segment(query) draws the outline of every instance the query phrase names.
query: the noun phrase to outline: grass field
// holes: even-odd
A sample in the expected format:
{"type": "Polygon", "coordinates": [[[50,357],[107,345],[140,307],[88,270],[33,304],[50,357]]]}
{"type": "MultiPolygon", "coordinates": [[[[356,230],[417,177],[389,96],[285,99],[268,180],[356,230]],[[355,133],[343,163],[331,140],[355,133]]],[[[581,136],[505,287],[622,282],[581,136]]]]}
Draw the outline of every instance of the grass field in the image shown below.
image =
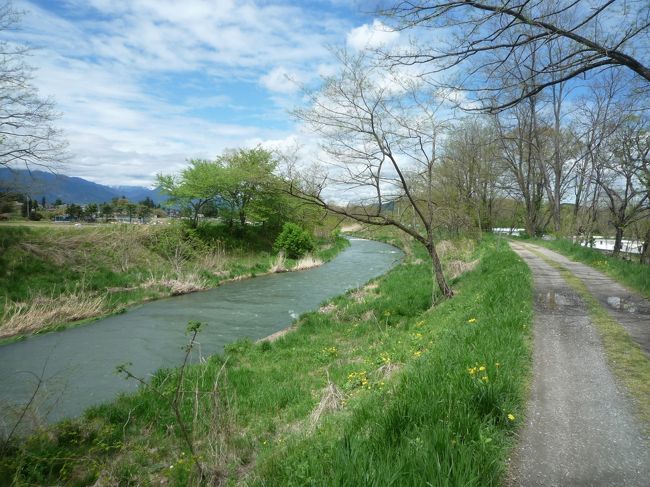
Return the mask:
{"type": "Polygon", "coordinates": [[[528,269],[502,240],[485,238],[478,247],[467,241],[444,244],[443,260],[448,268],[481,259],[475,269],[470,263],[452,281],[457,296],[431,306],[431,274],[424,249],[411,244],[405,262],[383,277],[324,304],[320,310],[301,316],[295,330],[274,342],[251,343],[245,340],[231,344],[222,356],[207,357],[204,364],[159,372],[140,392],[88,411],[83,418],[58,424],[23,441],[7,444],[0,463],[0,480],[17,485],[51,484],[64,485],[142,485],[164,483],[175,485],[218,483],[225,485],[414,485],[497,486],[503,480],[508,456],[523,410],[530,371],[531,277],[528,269]]]}
{"type": "MultiPolygon", "coordinates": [[[[117,312],[131,305],[160,297],[207,289],[228,280],[291,269],[300,263],[287,259],[280,259],[271,252],[273,234],[255,226],[235,234],[222,226],[204,225],[194,230],[181,225],[154,226],[120,225],[0,225],[0,338],[13,337],[31,333],[55,330],[67,325],[117,312]]],[[[329,259],[348,244],[343,238],[320,239],[320,249],[315,256],[316,262],[329,259]]]]}
{"type": "Polygon", "coordinates": [[[581,246],[568,240],[558,240],[548,241],[539,239],[532,242],[558,252],[574,260],[590,265],[650,299],[650,267],[636,262],[614,257],[597,250],[581,246]]]}

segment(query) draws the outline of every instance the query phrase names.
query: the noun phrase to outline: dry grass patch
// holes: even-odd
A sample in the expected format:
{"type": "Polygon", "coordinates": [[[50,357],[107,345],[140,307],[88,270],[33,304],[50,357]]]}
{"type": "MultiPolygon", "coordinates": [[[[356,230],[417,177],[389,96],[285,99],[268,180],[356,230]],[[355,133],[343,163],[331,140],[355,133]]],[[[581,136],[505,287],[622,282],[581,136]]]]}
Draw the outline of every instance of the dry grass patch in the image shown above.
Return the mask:
{"type": "Polygon", "coordinates": [[[300,270],[304,270],[312,268],[317,267],[323,264],[323,261],[309,254],[301,258],[292,269],[296,271],[300,270]]]}
{"type": "Polygon", "coordinates": [[[448,276],[450,279],[454,279],[465,273],[474,269],[479,263],[479,259],[470,262],[466,262],[458,260],[453,260],[447,263],[446,266],[448,276]]]}
{"type": "Polygon", "coordinates": [[[439,256],[443,257],[455,249],[453,242],[446,240],[442,240],[436,245],[436,249],[439,256]]]}
{"type": "Polygon", "coordinates": [[[209,271],[216,275],[224,273],[228,263],[228,258],[223,247],[221,245],[214,249],[201,255],[200,256],[196,264],[198,268],[209,271]]]}
{"type": "Polygon", "coordinates": [[[394,363],[388,363],[383,365],[374,371],[373,374],[377,380],[387,380],[389,379],[402,369],[402,364],[394,363]]]}
{"type": "Polygon", "coordinates": [[[441,258],[447,258],[451,260],[455,260],[468,261],[471,257],[475,249],[475,241],[468,239],[460,239],[455,241],[443,240],[436,245],[436,250],[441,258]]]}
{"type": "Polygon", "coordinates": [[[377,297],[374,292],[380,286],[376,283],[371,283],[363,287],[356,289],[350,292],[349,295],[356,303],[362,303],[369,297],[377,297]]]}
{"type": "Polygon", "coordinates": [[[344,404],[345,396],[337,386],[332,382],[330,380],[328,375],[328,385],[323,389],[319,403],[311,413],[309,419],[309,429],[312,430],[318,425],[322,416],[329,413],[338,411],[342,409],[344,404]]]}
{"type": "Polygon", "coordinates": [[[151,278],[143,284],[146,287],[155,287],[160,286],[168,288],[171,295],[180,295],[207,289],[209,287],[209,283],[202,277],[195,273],[187,273],[174,278],[168,278],[164,276],[157,278],[151,278]]]}
{"type": "Polygon", "coordinates": [[[270,273],[278,273],[287,271],[286,264],[286,260],[285,256],[283,252],[279,252],[269,270],[270,273]]]}
{"type": "Polygon", "coordinates": [[[20,243],[21,249],[27,253],[46,261],[62,266],[68,266],[74,269],[83,269],[92,263],[94,265],[100,263],[108,266],[117,272],[126,272],[134,266],[150,260],[152,256],[142,245],[145,240],[151,238],[154,231],[152,227],[130,225],[125,228],[119,225],[104,227],[67,227],[55,232],[34,234],[30,239],[20,243]]]}
{"type": "Polygon", "coordinates": [[[332,303],[328,303],[327,305],[322,306],[318,309],[318,313],[323,314],[328,314],[336,311],[337,310],[337,306],[336,305],[332,303]]]}
{"type": "Polygon", "coordinates": [[[106,312],[107,302],[103,296],[93,296],[80,293],[73,293],[55,297],[37,296],[28,303],[22,302],[8,302],[5,306],[0,326],[0,338],[8,337],[13,335],[34,332],[49,326],[96,317],[106,312]]]}
{"type": "Polygon", "coordinates": [[[376,321],[377,319],[376,315],[374,310],[368,310],[361,316],[361,320],[364,321],[376,321]]]}

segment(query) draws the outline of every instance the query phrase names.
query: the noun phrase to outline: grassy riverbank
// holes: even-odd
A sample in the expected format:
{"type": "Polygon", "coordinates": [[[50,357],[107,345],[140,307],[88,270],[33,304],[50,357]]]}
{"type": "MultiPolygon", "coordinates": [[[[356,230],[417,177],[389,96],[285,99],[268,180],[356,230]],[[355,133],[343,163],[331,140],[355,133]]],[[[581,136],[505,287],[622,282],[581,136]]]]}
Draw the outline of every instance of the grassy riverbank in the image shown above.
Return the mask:
{"type": "Polygon", "coordinates": [[[208,357],[204,364],[159,373],[140,392],[88,411],[83,418],[58,424],[21,442],[8,445],[0,462],[0,478],[18,485],[36,484],[97,485],[158,484],[186,485],[188,481],[208,483],[267,485],[431,485],[483,486],[500,484],[524,403],[530,364],[531,280],[528,269],[502,241],[489,238],[476,247],[467,241],[442,245],[445,267],[457,276],[452,280],[457,296],[431,308],[431,275],[424,250],[411,244],[406,261],[385,276],[324,305],[319,311],[302,315],[294,331],[273,342],[240,341],[229,346],[223,356],[208,357]],[[481,259],[475,268],[469,263],[481,259]]]}
{"type": "Polygon", "coordinates": [[[311,260],[299,262],[288,259],[279,259],[271,253],[274,234],[261,226],[232,230],[224,226],[204,225],[194,230],[180,224],[159,226],[109,225],[76,226],[46,224],[20,226],[4,224],[0,230],[0,339],[59,329],[61,327],[118,312],[131,305],[165,296],[183,294],[216,286],[225,281],[312,265],[331,258],[348,244],[343,238],[326,238],[318,240],[319,248],[311,260]]]}
{"type": "Polygon", "coordinates": [[[572,259],[589,265],[608,275],[641,294],[650,300],[650,267],[639,263],[637,258],[636,262],[614,257],[601,251],[575,244],[571,241],[562,239],[549,241],[537,239],[532,242],[558,252],[572,259]]]}

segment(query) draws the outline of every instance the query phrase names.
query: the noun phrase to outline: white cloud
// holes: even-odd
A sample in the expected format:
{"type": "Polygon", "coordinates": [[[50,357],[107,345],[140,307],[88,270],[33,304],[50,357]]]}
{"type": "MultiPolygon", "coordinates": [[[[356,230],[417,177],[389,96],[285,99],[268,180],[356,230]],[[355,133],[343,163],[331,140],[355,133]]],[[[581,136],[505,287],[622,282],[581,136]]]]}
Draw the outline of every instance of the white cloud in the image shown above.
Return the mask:
{"type": "Polygon", "coordinates": [[[23,19],[20,32],[10,34],[13,40],[33,45],[37,48],[27,62],[36,67],[34,83],[44,96],[53,96],[62,117],[57,124],[66,131],[72,157],[65,172],[106,184],[151,184],[157,172],[174,172],[183,166],[189,157],[213,157],[227,148],[255,145],[257,141],[288,138],[294,129],[287,124],[285,108],[290,106],[298,86],[286,80],[287,75],[299,83],[310,82],[332,61],[326,46],[344,38],[350,25],[347,20],[312,12],[299,6],[277,5],[255,0],[187,0],[181,5],[173,0],[68,0],[57,5],[67,13],[60,15],[27,1],[18,0],[17,7],[28,12],[23,19]],[[223,109],[240,114],[237,122],[227,123],[228,116],[218,116],[223,109]],[[226,93],[218,86],[233,82],[238,88],[226,93]],[[271,94],[255,92],[255,84],[262,84],[271,94]],[[255,100],[249,100],[242,84],[248,84],[255,100]],[[183,90],[174,85],[179,79],[185,84],[183,90]]]}
{"type": "Polygon", "coordinates": [[[394,30],[375,19],[371,25],[367,24],[361,26],[353,29],[347,34],[347,45],[354,50],[359,51],[366,49],[376,48],[394,43],[399,39],[399,32],[394,30]]]}
{"type": "Polygon", "coordinates": [[[260,78],[260,83],[269,90],[273,92],[284,93],[294,93],[299,90],[301,86],[309,79],[306,73],[295,70],[289,70],[283,67],[276,67],[260,78]]]}

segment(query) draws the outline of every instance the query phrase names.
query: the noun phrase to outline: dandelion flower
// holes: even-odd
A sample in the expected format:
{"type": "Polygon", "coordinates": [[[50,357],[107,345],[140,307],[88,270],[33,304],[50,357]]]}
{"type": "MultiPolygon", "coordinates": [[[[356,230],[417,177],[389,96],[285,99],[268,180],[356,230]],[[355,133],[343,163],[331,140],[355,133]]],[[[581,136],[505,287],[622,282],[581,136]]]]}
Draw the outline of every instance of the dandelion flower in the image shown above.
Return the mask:
{"type": "Polygon", "coordinates": [[[483,365],[484,366],[480,366],[478,370],[481,371],[485,371],[486,369],[487,368],[483,365]]]}
{"type": "Polygon", "coordinates": [[[481,382],[482,381],[486,383],[490,380],[489,379],[488,376],[482,376],[481,378],[481,382]]]}
{"type": "Polygon", "coordinates": [[[476,318],[472,318],[468,320],[467,323],[474,323],[476,322],[476,318]]]}
{"type": "Polygon", "coordinates": [[[511,413],[510,412],[507,416],[507,417],[510,421],[514,421],[515,420],[515,416],[511,413]]]}

